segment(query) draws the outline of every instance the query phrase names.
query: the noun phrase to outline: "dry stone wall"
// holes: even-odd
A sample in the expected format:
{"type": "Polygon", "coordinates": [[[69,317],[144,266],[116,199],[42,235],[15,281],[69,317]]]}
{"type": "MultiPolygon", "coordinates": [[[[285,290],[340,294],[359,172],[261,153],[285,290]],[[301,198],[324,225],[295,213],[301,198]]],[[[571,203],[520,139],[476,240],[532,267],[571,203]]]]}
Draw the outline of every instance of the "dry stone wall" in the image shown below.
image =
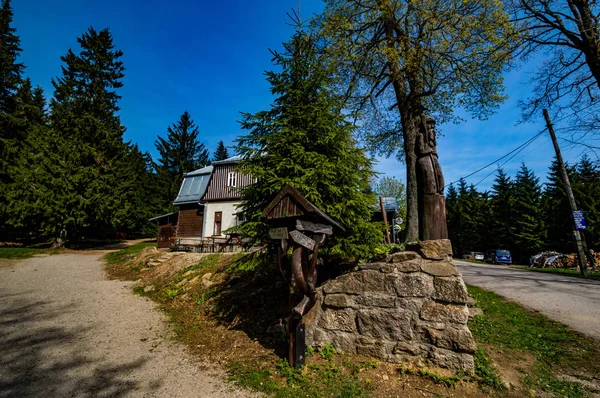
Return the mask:
{"type": "Polygon", "coordinates": [[[454,371],[473,371],[473,356],[476,346],[468,327],[467,290],[461,277],[451,259],[451,248],[449,240],[422,241],[408,247],[408,251],[392,254],[385,262],[362,264],[354,271],[327,282],[318,289],[318,302],[304,318],[307,328],[307,344],[316,347],[332,344],[336,348],[345,352],[373,357],[384,361],[442,368],[454,371]]]}

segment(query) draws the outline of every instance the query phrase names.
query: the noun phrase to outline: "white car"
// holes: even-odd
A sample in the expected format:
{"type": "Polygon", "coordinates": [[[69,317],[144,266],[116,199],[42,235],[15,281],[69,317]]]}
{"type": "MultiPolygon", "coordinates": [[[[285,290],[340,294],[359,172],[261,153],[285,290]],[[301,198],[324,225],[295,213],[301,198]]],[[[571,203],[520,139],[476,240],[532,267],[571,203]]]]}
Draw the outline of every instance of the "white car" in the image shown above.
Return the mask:
{"type": "Polygon", "coordinates": [[[475,260],[484,261],[484,254],[480,252],[475,252],[474,254],[474,258],[475,260]]]}

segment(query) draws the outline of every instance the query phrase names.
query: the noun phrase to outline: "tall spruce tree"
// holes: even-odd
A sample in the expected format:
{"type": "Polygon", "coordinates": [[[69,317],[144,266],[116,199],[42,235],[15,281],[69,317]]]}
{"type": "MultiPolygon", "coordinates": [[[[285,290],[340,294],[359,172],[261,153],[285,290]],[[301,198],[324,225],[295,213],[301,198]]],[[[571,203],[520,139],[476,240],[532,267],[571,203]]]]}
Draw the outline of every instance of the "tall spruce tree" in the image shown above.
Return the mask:
{"type": "Polygon", "coordinates": [[[514,189],[515,201],[514,210],[515,214],[514,221],[515,227],[513,257],[514,255],[519,263],[528,263],[529,257],[537,253],[543,248],[545,239],[543,225],[541,206],[541,187],[539,183],[539,178],[530,170],[523,163],[515,178],[514,189]]]}
{"type": "Polygon", "coordinates": [[[503,170],[499,168],[496,175],[490,196],[491,206],[491,227],[492,233],[488,248],[512,249],[514,242],[514,228],[515,216],[514,212],[515,200],[513,189],[513,183],[510,178],[503,170]]]}
{"type": "Polygon", "coordinates": [[[577,204],[579,209],[583,210],[588,228],[583,232],[587,240],[588,247],[593,248],[598,248],[600,241],[600,227],[597,226],[600,221],[600,170],[597,164],[592,161],[587,155],[584,155],[577,164],[575,168],[575,174],[573,180],[573,189],[577,204]]]}
{"type": "MultiPolygon", "coordinates": [[[[545,250],[569,253],[574,251],[573,236],[573,224],[571,210],[562,178],[558,161],[555,156],[552,162],[547,176],[547,180],[542,197],[543,207],[543,215],[546,238],[545,250]]],[[[570,181],[575,181],[575,170],[567,164],[566,166],[570,181]]]]}
{"type": "Polygon", "coordinates": [[[82,234],[102,236],[121,226],[122,218],[115,216],[127,203],[116,172],[125,165],[127,148],[122,139],[125,130],[117,114],[120,96],[116,91],[123,86],[124,68],[121,59],[123,52],[115,49],[112,36],[108,29],[97,31],[92,26],[77,40],[82,50],[76,54],[71,48],[61,59],[64,63],[61,76],[52,81],[55,91],[50,105],[51,113],[50,121],[56,140],[54,149],[62,156],[59,163],[62,168],[60,173],[64,178],[54,191],[56,211],[52,224],[56,235],[64,228],[74,239],[82,234]]]}
{"type": "Polygon", "coordinates": [[[213,161],[218,161],[227,159],[229,156],[228,151],[223,142],[224,141],[219,141],[219,142],[215,151],[213,155],[213,161]]]}
{"type": "Polygon", "coordinates": [[[9,233],[7,222],[8,216],[7,212],[9,189],[13,180],[10,175],[9,169],[16,161],[19,155],[22,138],[20,135],[23,131],[18,120],[15,115],[17,104],[17,92],[22,81],[22,74],[25,66],[17,61],[21,52],[20,41],[12,24],[13,16],[10,0],[2,0],[0,11],[0,237],[9,233]]]}
{"type": "Polygon", "coordinates": [[[336,237],[328,242],[329,252],[340,255],[361,257],[372,253],[374,245],[382,241],[382,234],[379,226],[368,223],[375,200],[373,195],[367,194],[369,178],[373,176],[371,161],[352,139],[353,125],[346,120],[343,103],[330,89],[330,71],[324,68],[323,60],[313,36],[297,30],[289,42],[284,43],[284,53],[272,51],[274,64],[282,70],[265,72],[275,99],[271,109],[252,114],[244,113],[240,126],[249,132],[237,140],[237,150],[243,157],[240,170],[253,176],[257,182],[242,190],[243,215],[248,221],[244,226],[246,231],[259,227],[258,216],[276,193],[289,184],[297,189],[309,200],[347,228],[346,238],[336,237]]]}
{"type": "Polygon", "coordinates": [[[186,110],[180,117],[178,121],[167,128],[167,138],[158,137],[155,144],[160,156],[156,169],[162,188],[160,195],[161,199],[162,207],[164,211],[171,209],[173,201],[176,197],[182,182],[184,174],[209,164],[209,154],[204,144],[199,141],[199,129],[195,124],[189,113],[186,110]]]}

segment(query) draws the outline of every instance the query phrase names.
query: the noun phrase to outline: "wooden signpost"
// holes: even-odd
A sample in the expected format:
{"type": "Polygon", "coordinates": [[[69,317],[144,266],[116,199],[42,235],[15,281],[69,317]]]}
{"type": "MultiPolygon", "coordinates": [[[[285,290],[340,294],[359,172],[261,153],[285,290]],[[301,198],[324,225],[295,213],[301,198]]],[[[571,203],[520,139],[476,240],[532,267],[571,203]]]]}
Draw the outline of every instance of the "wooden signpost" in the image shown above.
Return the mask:
{"type": "Polygon", "coordinates": [[[327,235],[333,235],[334,231],[340,233],[345,232],[344,228],[334,221],[324,212],[312,204],[294,188],[290,186],[286,186],[263,211],[262,218],[270,226],[269,237],[278,242],[278,258],[279,266],[282,276],[290,285],[290,306],[291,312],[288,324],[289,351],[288,355],[289,365],[297,368],[304,365],[306,347],[304,338],[306,329],[302,323],[302,318],[312,307],[316,301],[316,294],[318,249],[324,242],[327,235]],[[288,264],[288,248],[292,249],[291,260],[288,264]]]}

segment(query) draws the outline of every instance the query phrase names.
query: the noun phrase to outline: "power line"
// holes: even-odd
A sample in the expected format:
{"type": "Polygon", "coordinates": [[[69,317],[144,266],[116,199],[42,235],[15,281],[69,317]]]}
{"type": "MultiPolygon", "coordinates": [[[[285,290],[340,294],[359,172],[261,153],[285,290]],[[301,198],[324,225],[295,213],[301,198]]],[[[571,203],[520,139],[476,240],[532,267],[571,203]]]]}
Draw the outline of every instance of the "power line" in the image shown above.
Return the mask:
{"type": "Polygon", "coordinates": [[[495,172],[499,169],[501,168],[515,157],[529,145],[535,141],[545,130],[542,130],[542,131],[532,138],[528,144],[524,146],[520,149],[512,156],[505,161],[505,162],[498,166],[496,170],[494,170],[474,185],[474,187],[478,186],[478,185],[489,177],[495,172]]]}
{"type": "MultiPolygon", "coordinates": [[[[461,177],[459,180],[454,181],[448,185],[454,184],[460,181],[460,179],[465,179],[470,177],[476,174],[497,163],[503,159],[517,151],[517,154],[545,132],[545,129],[537,133],[531,138],[522,144],[506,154],[483,167],[473,172],[466,176],[461,177]]],[[[514,156],[509,159],[510,161],[514,156]]],[[[490,176],[488,175],[484,179],[490,176]]]]}

